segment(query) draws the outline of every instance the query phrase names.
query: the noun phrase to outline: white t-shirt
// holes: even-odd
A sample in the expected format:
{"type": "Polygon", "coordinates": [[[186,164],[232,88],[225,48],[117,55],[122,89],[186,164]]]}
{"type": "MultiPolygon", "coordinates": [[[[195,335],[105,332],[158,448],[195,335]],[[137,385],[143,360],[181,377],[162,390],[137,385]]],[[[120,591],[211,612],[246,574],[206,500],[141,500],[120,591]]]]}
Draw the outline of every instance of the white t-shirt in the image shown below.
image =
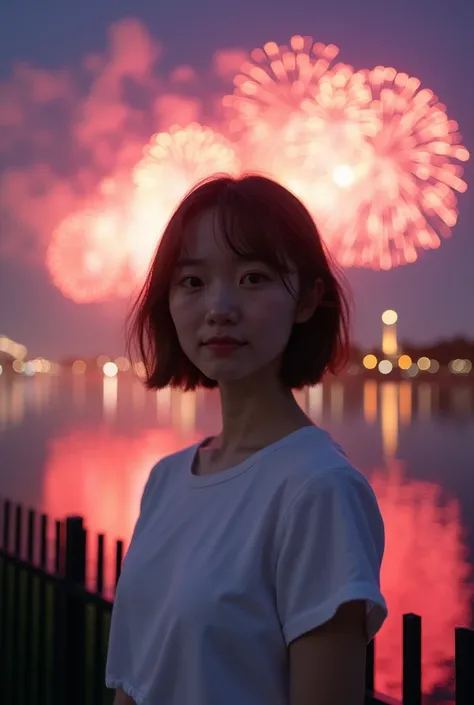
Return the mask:
{"type": "Polygon", "coordinates": [[[200,442],[163,459],[152,469],[143,494],[140,513],[117,588],[112,617],[106,672],[107,687],[120,687],[140,705],[289,705],[288,646],[293,639],[329,620],[341,604],[350,600],[367,600],[367,638],[375,636],[388,612],[380,589],[380,569],[384,548],[384,527],[374,493],[364,476],[350,464],[343,450],[321,429],[306,426],[261,450],[234,467],[209,475],[193,475],[191,467],[200,442]]]}

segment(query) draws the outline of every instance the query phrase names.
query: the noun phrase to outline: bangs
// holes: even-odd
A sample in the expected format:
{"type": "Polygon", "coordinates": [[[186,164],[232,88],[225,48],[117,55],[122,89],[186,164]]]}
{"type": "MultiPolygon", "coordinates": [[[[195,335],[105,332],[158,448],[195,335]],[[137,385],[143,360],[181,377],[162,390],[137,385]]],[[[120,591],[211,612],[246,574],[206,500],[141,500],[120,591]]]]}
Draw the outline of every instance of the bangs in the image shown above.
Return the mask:
{"type": "Polygon", "coordinates": [[[282,278],[289,274],[292,270],[287,244],[287,238],[283,230],[281,219],[277,219],[269,204],[261,199],[243,194],[231,188],[229,188],[220,193],[214,208],[215,214],[215,222],[222,234],[228,247],[236,256],[245,260],[260,261],[265,263],[279,273],[282,278]]]}
{"type": "Polygon", "coordinates": [[[304,288],[312,283],[316,275],[324,277],[324,273],[319,266],[319,262],[325,263],[325,257],[317,229],[311,216],[302,203],[290,192],[279,184],[259,175],[250,175],[236,180],[228,176],[212,177],[197,185],[182,202],[173,216],[162,240],[163,248],[169,255],[165,269],[169,278],[180,256],[186,253],[186,239],[184,234],[189,224],[206,211],[212,211],[214,234],[219,232],[230,251],[241,260],[263,262],[277,273],[290,293],[296,295],[288,275],[298,272],[300,286],[304,288]]]}

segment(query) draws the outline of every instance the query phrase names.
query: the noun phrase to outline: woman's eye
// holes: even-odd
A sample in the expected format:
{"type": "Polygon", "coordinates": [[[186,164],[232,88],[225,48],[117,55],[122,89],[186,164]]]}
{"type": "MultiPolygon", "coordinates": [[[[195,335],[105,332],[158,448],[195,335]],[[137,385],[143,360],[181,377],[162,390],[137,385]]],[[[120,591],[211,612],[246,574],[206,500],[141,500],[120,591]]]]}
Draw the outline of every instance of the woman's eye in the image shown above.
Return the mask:
{"type": "Polygon", "coordinates": [[[247,280],[247,283],[252,284],[259,284],[266,281],[270,281],[270,277],[262,272],[250,272],[243,276],[241,281],[247,280]]]}
{"type": "Polygon", "coordinates": [[[202,284],[202,282],[200,278],[196,276],[188,276],[181,280],[180,284],[184,287],[190,289],[194,289],[199,288],[202,284]]]}

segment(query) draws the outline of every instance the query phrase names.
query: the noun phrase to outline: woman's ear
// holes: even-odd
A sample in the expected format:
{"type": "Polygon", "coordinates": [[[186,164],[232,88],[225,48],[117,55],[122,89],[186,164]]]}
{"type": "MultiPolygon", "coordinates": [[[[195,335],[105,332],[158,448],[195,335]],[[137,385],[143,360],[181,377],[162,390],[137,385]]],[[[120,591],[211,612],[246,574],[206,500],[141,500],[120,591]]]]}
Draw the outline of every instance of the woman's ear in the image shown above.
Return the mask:
{"type": "Polygon", "coordinates": [[[299,299],[296,309],[294,323],[305,323],[310,319],[321,302],[324,294],[324,282],[320,278],[315,279],[314,283],[306,289],[299,299]]]}

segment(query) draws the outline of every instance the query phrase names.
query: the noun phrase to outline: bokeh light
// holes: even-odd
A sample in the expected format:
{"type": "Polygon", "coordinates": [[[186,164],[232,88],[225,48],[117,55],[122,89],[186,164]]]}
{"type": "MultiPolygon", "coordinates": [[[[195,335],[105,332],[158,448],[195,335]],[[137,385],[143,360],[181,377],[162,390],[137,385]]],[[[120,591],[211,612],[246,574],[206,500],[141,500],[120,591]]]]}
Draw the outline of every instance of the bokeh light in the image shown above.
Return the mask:
{"type": "Polygon", "coordinates": [[[412,363],[412,360],[410,356],[406,354],[402,354],[398,360],[398,365],[401,370],[407,370],[411,367],[412,363]]]}
{"type": "Polygon", "coordinates": [[[386,375],[391,373],[393,369],[393,364],[391,361],[387,360],[381,360],[378,365],[378,369],[380,373],[386,375]]]}
{"type": "Polygon", "coordinates": [[[417,363],[418,367],[421,371],[427,371],[430,369],[431,365],[431,361],[428,357],[424,356],[423,356],[418,359],[417,363]]]}
{"type": "Polygon", "coordinates": [[[362,362],[363,362],[363,366],[367,369],[371,370],[376,368],[378,361],[376,356],[372,354],[368,354],[366,355],[365,355],[362,362]]]}
{"type": "Polygon", "coordinates": [[[78,375],[84,374],[86,372],[87,366],[86,362],[81,360],[75,360],[72,366],[72,370],[73,374],[78,375]]]}
{"type": "Polygon", "coordinates": [[[386,325],[392,325],[396,323],[398,319],[398,314],[393,310],[389,309],[389,310],[384,311],[382,315],[382,322],[386,325]]]}
{"type": "Polygon", "coordinates": [[[117,376],[118,371],[118,367],[117,366],[114,362],[110,361],[104,364],[103,369],[104,376],[112,378],[113,377],[117,376]]]}
{"type": "Polygon", "coordinates": [[[455,359],[450,362],[448,367],[453,374],[467,374],[471,372],[472,368],[472,364],[470,360],[462,359],[455,359]]]}

